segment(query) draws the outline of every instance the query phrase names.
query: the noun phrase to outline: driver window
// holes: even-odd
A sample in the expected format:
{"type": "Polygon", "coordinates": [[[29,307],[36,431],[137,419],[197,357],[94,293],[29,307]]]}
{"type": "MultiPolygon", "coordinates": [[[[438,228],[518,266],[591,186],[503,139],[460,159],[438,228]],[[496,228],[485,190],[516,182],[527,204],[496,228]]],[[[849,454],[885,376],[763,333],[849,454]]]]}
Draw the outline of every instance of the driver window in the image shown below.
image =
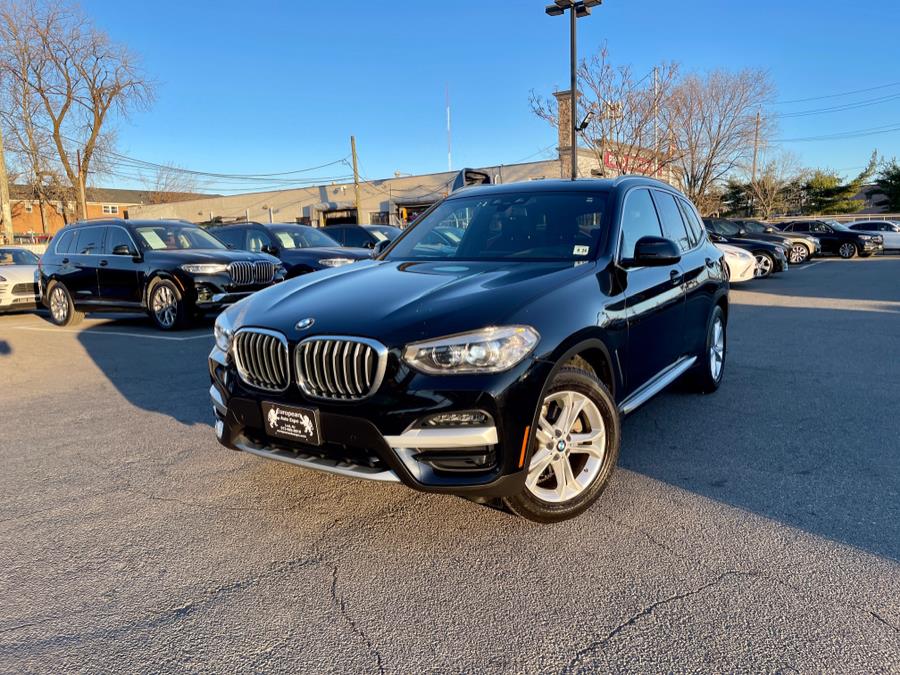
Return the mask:
{"type": "Polygon", "coordinates": [[[247,233],[247,245],[246,250],[254,252],[262,252],[263,246],[267,246],[269,242],[265,234],[257,230],[249,230],[247,233]]]}
{"type": "Polygon", "coordinates": [[[641,238],[647,236],[662,237],[662,232],[657,214],[650,194],[647,189],[636,189],[629,193],[625,200],[621,222],[621,244],[620,259],[629,259],[634,257],[634,250],[636,242],[641,238]]]}

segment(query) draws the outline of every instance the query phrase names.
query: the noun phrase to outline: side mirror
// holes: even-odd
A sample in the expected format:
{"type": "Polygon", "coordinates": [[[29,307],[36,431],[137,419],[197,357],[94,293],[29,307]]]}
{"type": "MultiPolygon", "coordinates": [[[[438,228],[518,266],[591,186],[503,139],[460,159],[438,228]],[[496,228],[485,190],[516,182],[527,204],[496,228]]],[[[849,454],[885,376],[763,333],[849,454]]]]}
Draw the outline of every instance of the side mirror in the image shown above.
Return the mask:
{"type": "Polygon", "coordinates": [[[373,257],[380,255],[383,251],[387,249],[391,242],[388,240],[381,240],[374,244],[372,253],[373,257]]]}
{"type": "Polygon", "coordinates": [[[776,233],[777,231],[774,227],[770,226],[767,226],[764,231],[767,233],[776,233]]]}
{"type": "Polygon", "coordinates": [[[127,256],[137,256],[138,254],[132,250],[129,245],[125,244],[119,244],[114,247],[112,251],[112,255],[127,256]]]}
{"type": "Polygon", "coordinates": [[[279,252],[278,246],[273,245],[263,245],[261,250],[263,252],[277,257],[279,252]]]}
{"type": "Polygon", "coordinates": [[[641,238],[636,242],[634,258],[622,262],[625,267],[652,267],[667,266],[677,264],[681,259],[681,253],[677,244],[673,240],[655,236],[646,236],[641,238]]]}
{"type": "Polygon", "coordinates": [[[369,240],[364,243],[364,247],[367,248],[371,249],[375,249],[378,243],[369,240]]]}
{"type": "Polygon", "coordinates": [[[738,231],[737,235],[740,237],[742,237],[746,236],[747,232],[746,229],[742,228],[741,227],[738,231]]]}

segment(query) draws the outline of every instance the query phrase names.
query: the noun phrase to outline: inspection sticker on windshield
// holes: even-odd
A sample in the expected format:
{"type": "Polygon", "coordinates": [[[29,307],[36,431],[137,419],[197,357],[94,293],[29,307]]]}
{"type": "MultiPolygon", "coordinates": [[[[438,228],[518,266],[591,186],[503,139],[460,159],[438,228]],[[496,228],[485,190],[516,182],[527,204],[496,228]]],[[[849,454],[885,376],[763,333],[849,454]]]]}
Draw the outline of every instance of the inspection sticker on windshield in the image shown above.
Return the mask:
{"type": "Polygon", "coordinates": [[[575,245],[573,251],[573,255],[587,255],[589,252],[589,246],[583,245],[575,245]]]}

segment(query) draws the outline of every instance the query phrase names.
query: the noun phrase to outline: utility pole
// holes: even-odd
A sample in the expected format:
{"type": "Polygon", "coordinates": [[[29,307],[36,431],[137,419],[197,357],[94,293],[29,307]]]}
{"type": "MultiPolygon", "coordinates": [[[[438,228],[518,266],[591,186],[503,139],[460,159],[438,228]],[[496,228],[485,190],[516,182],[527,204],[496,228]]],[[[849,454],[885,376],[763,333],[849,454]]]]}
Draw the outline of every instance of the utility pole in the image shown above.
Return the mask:
{"type": "Polygon", "coordinates": [[[80,150],[76,150],[76,155],[78,170],[77,178],[81,204],[82,204],[82,219],[87,221],[87,209],[85,185],[85,177],[82,171],[81,155],[80,150]]]}
{"type": "Polygon", "coordinates": [[[658,70],[656,66],[653,68],[654,112],[654,125],[653,146],[654,160],[653,164],[654,170],[653,177],[657,179],[659,171],[659,154],[658,131],[658,100],[659,96],[658,91],[658,70]]]}
{"type": "Polygon", "coordinates": [[[761,121],[760,111],[758,110],[756,114],[754,137],[754,144],[751,174],[751,183],[749,211],[748,215],[752,217],[754,209],[754,194],[756,177],[760,127],[761,121]]]}
{"type": "Polygon", "coordinates": [[[577,126],[578,122],[577,117],[577,59],[576,36],[576,8],[574,4],[569,10],[570,18],[570,93],[571,99],[570,103],[571,111],[571,180],[576,180],[578,171],[577,162],[577,126]]]}
{"type": "Polygon", "coordinates": [[[351,135],[351,141],[352,163],[354,183],[355,199],[355,205],[357,220],[357,224],[362,224],[362,218],[360,202],[360,191],[357,154],[355,136],[351,135]]]}
{"type": "Polygon", "coordinates": [[[3,144],[2,130],[0,130],[0,220],[2,220],[2,232],[7,243],[12,244],[14,241],[14,237],[8,181],[3,144]]]}

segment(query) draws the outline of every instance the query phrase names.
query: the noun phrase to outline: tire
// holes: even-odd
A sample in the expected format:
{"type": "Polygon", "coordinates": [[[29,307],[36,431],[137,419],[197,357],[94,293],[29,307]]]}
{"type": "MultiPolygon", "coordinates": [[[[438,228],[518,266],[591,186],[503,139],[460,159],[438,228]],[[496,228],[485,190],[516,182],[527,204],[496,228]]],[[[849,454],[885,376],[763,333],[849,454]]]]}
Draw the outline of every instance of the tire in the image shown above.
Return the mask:
{"type": "Polygon", "coordinates": [[[801,264],[809,260],[811,253],[810,249],[805,245],[801,243],[796,243],[791,246],[789,257],[789,262],[792,264],[801,264]]]}
{"type": "Polygon", "coordinates": [[[840,257],[846,259],[851,259],[857,255],[857,248],[855,244],[848,242],[844,242],[846,243],[841,244],[838,250],[840,257]]]}
{"type": "Polygon", "coordinates": [[[150,317],[158,329],[166,331],[176,330],[184,326],[189,315],[188,309],[179,290],[174,283],[165,279],[158,279],[151,285],[147,295],[147,310],[150,317]]]}
{"type": "Polygon", "coordinates": [[[706,338],[704,349],[698,356],[698,363],[692,370],[689,380],[690,388],[699,393],[711,393],[717,390],[723,381],[727,352],[727,325],[724,313],[720,305],[716,305],[710,315],[708,322],[706,338]],[[721,332],[717,332],[717,325],[721,332]]]}
{"type": "Polygon", "coordinates": [[[48,301],[48,305],[51,321],[58,326],[68,326],[80,324],[84,317],[84,313],[76,309],[71,295],[66,287],[61,282],[55,282],[50,287],[47,295],[48,301]]]}
{"type": "Polygon", "coordinates": [[[538,422],[530,438],[529,473],[520,493],[503,499],[504,506],[515,514],[538,523],[553,523],[575,517],[591,506],[602,493],[617,462],[620,442],[620,423],[618,410],[609,391],[591,372],[573,367],[563,367],[554,376],[536,415],[538,422]],[[563,418],[577,407],[578,411],[571,425],[563,418]],[[572,441],[578,435],[583,435],[580,445],[572,441]]]}
{"type": "Polygon", "coordinates": [[[773,272],[775,264],[774,258],[766,252],[760,252],[754,254],[757,261],[757,265],[753,275],[757,278],[768,278],[773,272]]]}

